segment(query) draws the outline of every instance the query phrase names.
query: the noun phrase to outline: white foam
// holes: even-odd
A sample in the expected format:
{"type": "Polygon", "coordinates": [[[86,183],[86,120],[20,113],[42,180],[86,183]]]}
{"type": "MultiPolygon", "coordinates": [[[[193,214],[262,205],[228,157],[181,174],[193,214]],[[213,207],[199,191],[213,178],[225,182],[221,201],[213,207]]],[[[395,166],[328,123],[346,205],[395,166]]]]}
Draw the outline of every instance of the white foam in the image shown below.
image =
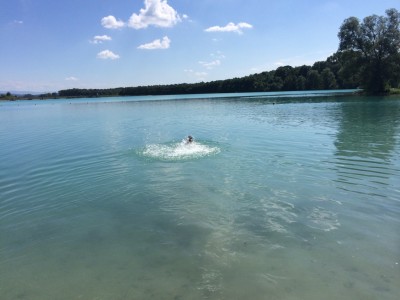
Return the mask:
{"type": "Polygon", "coordinates": [[[316,207],[308,217],[311,221],[313,223],[308,226],[310,227],[325,231],[329,231],[334,230],[340,227],[340,224],[335,213],[326,210],[320,207],[316,207]]]}
{"type": "Polygon", "coordinates": [[[263,207],[266,217],[266,225],[269,230],[281,233],[286,233],[287,231],[286,225],[296,222],[298,216],[294,211],[294,204],[282,201],[275,201],[271,199],[262,199],[263,207]]]}
{"type": "Polygon", "coordinates": [[[194,158],[198,158],[221,152],[219,148],[210,146],[197,142],[188,143],[184,141],[176,143],[170,144],[152,144],[148,145],[143,149],[142,154],[147,157],[155,158],[165,160],[177,160],[194,158]]]}

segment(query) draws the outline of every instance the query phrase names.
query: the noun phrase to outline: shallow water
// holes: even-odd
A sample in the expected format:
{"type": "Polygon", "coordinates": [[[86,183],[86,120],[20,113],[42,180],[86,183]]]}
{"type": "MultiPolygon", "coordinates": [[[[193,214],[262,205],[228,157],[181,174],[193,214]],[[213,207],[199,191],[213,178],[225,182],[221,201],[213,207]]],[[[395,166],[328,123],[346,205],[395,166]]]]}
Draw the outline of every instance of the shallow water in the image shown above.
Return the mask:
{"type": "Polygon", "coordinates": [[[352,96],[329,97],[294,93],[290,94],[250,94],[237,97],[157,97],[3,102],[0,108],[0,299],[400,299],[400,259],[400,98],[367,98],[352,96]],[[181,139],[190,134],[196,138],[194,144],[186,145],[181,139]]]}

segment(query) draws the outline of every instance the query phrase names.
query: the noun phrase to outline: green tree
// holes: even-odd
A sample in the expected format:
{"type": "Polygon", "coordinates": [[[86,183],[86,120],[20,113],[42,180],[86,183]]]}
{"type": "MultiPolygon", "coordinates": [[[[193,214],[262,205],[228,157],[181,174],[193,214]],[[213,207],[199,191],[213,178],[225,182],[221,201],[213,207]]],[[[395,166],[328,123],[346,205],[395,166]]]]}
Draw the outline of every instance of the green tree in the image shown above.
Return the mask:
{"type": "Polygon", "coordinates": [[[326,68],[322,71],[321,75],[324,89],[330,90],[331,89],[335,89],[337,88],[337,84],[335,76],[332,71],[328,68],[326,68]]]}
{"type": "Polygon", "coordinates": [[[298,76],[304,76],[302,77],[306,78],[308,73],[311,69],[311,66],[303,65],[299,67],[297,67],[297,72],[298,76]]]}
{"type": "Polygon", "coordinates": [[[321,75],[315,70],[310,70],[307,76],[306,81],[306,88],[309,90],[318,90],[323,89],[323,85],[321,75]]]}
{"type": "Polygon", "coordinates": [[[306,78],[303,76],[301,75],[297,77],[296,82],[296,90],[305,90],[306,88],[306,78]]]}
{"type": "MultiPolygon", "coordinates": [[[[394,83],[398,85],[399,71],[398,69],[400,45],[400,13],[395,9],[390,9],[386,11],[386,16],[382,16],[372,15],[367,17],[361,22],[356,17],[351,17],[345,20],[341,26],[338,35],[340,42],[339,47],[339,51],[346,55],[341,56],[346,60],[342,67],[357,71],[362,86],[367,92],[376,94],[384,92],[394,83]]],[[[345,70],[341,74],[352,73],[345,70]]]]}

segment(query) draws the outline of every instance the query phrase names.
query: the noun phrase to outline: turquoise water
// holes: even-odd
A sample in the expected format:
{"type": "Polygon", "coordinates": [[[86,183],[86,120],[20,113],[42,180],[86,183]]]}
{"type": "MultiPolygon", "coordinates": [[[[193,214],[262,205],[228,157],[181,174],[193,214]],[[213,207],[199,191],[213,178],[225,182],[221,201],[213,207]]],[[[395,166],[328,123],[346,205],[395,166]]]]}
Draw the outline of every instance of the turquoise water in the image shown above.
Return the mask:
{"type": "Polygon", "coordinates": [[[355,96],[327,96],[322,93],[258,94],[156,97],[0,102],[0,299],[400,299],[400,97],[366,98],[355,96]],[[182,140],[189,134],[194,135],[195,143],[187,145],[182,140]]]}

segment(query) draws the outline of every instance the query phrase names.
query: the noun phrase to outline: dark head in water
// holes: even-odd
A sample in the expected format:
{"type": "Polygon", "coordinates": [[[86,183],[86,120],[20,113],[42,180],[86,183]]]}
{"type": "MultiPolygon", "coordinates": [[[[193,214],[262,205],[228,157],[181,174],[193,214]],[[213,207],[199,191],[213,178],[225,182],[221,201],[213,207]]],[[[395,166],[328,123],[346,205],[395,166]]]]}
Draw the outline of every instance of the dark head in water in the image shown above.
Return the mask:
{"type": "Polygon", "coordinates": [[[187,138],[187,142],[190,143],[192,143],[193,142],[193,138],[190,134],[187,138]]]}

